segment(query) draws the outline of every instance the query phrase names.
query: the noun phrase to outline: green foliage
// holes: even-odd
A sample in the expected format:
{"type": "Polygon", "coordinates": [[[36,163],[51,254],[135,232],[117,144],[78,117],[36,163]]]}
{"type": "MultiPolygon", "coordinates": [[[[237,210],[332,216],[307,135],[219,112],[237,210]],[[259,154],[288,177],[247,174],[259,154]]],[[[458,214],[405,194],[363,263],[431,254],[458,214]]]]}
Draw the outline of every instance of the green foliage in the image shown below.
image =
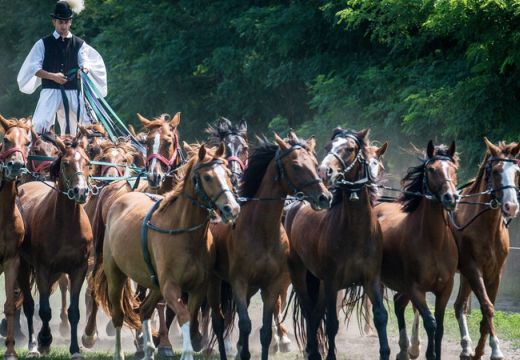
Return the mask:
{"type": "MultiPolygon", "coordinates": [[[[256,133],[291,126],[306,136],[315,134],[322,145],[329,137],[331,130],[338,125],[356,128],[371,126],[373,139],[390,140],[389,169],[400,164],[398,146],[405,147],[411,142],[422,147],[430,138],[438,142],[456,140],[465,160],[464,177],[472,175],[484,149],[481,136],[486,135],[493,140],[518,140],[520,83],[520,1],[486,0],[375,0],[245,1],[233,0],[201,1],[136,1],[87,0],[85,11],[74,20],[73,31],[95,47],[104,56],[109,72],[109,101],[125,120],[136,123],[135,112],[153,116],[163,112],[183,112],[182,131],[187,139],[202,138],[201,126],[221,115],[234,119],[245,118],[256,133]]],[[[50,0],[27,3],[23,8],[13,6],[9,0],[0,0],[0,11],[4,14],[0,27],[3,37],[0,47],[0,112],[8,116],[21,116],[33,112],[37,97],[19,94],[16,84],[16,73],[33,43],[52,30],[48,16],[55,2],[50,0]]]]}

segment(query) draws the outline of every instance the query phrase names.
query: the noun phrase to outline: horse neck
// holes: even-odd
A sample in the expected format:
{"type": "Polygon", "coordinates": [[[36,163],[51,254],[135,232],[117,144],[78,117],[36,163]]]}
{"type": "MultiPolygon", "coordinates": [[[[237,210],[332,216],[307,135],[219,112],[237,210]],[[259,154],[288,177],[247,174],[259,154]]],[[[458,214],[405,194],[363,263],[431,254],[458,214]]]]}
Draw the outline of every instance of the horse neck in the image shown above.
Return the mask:
{"type": "Polygon", "coordinates": [[[415,227],[417,235],[415,238],[430,244],[434,247],[442,247],[445,236],[441,236],[450,231],[447,225],[448,221],[442,204],[437,201],[429,200],[423,198],[420,203],[417,209],[410,214],[409,217],[415,219],[416,224],[415,227]]]}
{"type": "Polygon", "coordinates": [[[16,183],[15,181],[10,181],[2,180],[0,183],[1,188],[0,193],[0,208],[3,214],[2,219],[7,219],[5,218],[14,216],[14,211],[16,204],[16,198],[17,194],[16,183]]]}
{"type": "Polygon", "coordinates": [[[341,212],[342,222],[346,226],[350,227],[354,224],[363,226],[363,225],[372,221],[372,211],[373,209],[371,201],[371,196],[367,187],[365,186],[362,190],[358,192],[359,200],[351,201],[349,198],[351,193],[342,189],[342,204],[339,208],[341,212]]]}
{"type": "Polygon", "coordinates": [[[60,179],[57,187],[60,191],[59,194],[57,191],[55,198],[55,207],[56,211],[57,219],[61,218],[61,217],[70,219],[71,217],[75,217],[80,215],[79,209],[82,205],[70,199],[64,194],[60,192],[63,191],[67,191],[63,189],[65,188],[60,179]]]}
{"type": "MultiPolygon", "coordinates": [[[[208,215],[208,211],[193,203],[187,196],[200,201],[195,193],[193,183],[191,180],[191,172],[185,176],[182,192],[188,196],[178,195],[177,199],[164,208],[165,209],[161,213],[165,220],[164,224],[171,228],[189,228],[200,224],[204,222],[208,215]]],[[[198,238],[200,233],[196,231],[191,234],[195,234],[198,238]]],[[[201,239],[205,239],[205,236],[202,236],[201,239]]],[[[207,231],[207,225],[204,230],[207,231]]]]}
{"type": "Polygon", "coordinates": [[[251,201],[240,211],[250,212],[256,215],[252,216],[241,215],[238,219],[243,219],[249,223],[252,219],[255,223],[255,229],[258,229],[259,226],[267,230],[278,232],[279,228],[278,224],[281,224],[282,213],[284,204],[283,198],[287,195],[287,192],[282,185],[277,169],[275,160],[273,159],[267,168],[260,185],[255,195],[256,198],[281,199],[279,200],[251,201]]]}

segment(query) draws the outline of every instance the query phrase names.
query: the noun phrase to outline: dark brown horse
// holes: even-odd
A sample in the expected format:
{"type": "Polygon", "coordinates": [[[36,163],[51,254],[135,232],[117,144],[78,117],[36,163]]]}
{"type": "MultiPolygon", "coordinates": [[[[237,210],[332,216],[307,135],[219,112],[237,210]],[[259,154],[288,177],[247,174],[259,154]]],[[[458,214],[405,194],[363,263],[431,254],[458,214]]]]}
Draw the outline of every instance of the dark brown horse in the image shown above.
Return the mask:
{"type": "Polygon", "coordinates": [[[81,144],[74,139],[68,147],[57,137],[56,141],[61,153],[51,168],[51,176],[57,183],[30,182],[20,186],[20,205],[26,223],[25,236],[22,249],[23,259],[20,275],[20,286],[24,294],[24,311],[27,317],[29,332],[29,349],[31,353],[36,353],[33,331],[32,318],[34,311],[34,305],[29,284],[30,268],[34,269],[35,278],[40,297],[39,315],[43,322],[42,328],[38,335],[38,353],[47,353],[53,340],[49,325],[51,314],[49,298],[53,285],[63,273],[68,275],[71,285],[70,305],[68,312],[71,330],[71,344],[69,350],[73,358],[81,358],[77,337],[77,327],[79,320],[79,295],[87,270],[87,260],[90,252],[92,233],[89,221],[82,204],[86,202],[89,191],[89,159],[81,144]]]}
{"type": "Polygon", "coordinates": [[[459,270],[461,274],[461,281],[455,307],[455,312],[461,332],[462,351],[460,355],[460,359],[480,359],[484,352],[486,338],[490,333],[491,360],[505,359],[500,349],[493,322],[494,306],[503,269],[509,250],[509,232],[507,228],[507,222],[518,215],[519,204],[517,196],[520,172],[518,156],[520,152],[520,144],[516,143],[507,144],[502,142],[496,145],[485,139],[487,151],[474,183],[462,191],[462,196],[481,204],[476,206],[461,204],[455,213],[452,224],[453,233],[459,246],[459,270]],[[472,290],[480,302],[483,318],[480,325],[480,339],[473,355],[464,308],[472,290]]]}
{"type": "Polygon", "coordinates": [[[0,115],[0,125],[5,132],[0,147],[0,256],[1,260],[0,271],[5,273],[5,288],[6,298],[4,309],[7,320],[6,348],[4,359],[17,359],[15,348],[15,325],[16,299],[15,291],[20,262],[20,250],[25,231],[23,220],[20,211],[16,205],[17,191],[16,181],[26,167],[26,162],[30,140],[29,135],[32,121],[23,119],[18,120],[14,119],[7,120],[0,115]]]}
{"type": "Polygon", "coordinates": [[[389,359],[390,350],[387,339],[386,328],[388,315],[384,306],[380,274],[383,251],[382,232],[373,208],[377,195],[377,178],[372,177],[368,147],[368,130],[357,132],[337,128],[333,134],[331,143],[327,148],[328,152],[319,168],[320,176],[332,186],[335,197],[333,205],[329,210],[316,212],[304,204],[290,208],[286,217],[286,228],[290,241],[289,267],[293,285],[302,314],[305,319],[307,341],[306,352],[309,359],[320,359],[318,333],[321,321],[325,321],[328,344],[327,359],[335,359],[335,339],[339,325],[337,314],[337,295],[339,290],[346,289],[354,293],[351,297],[355,302],[359,297],[356,293],[357,286],[361,284],[373,304],[374,322],[379,336],[380,348],[380,359],[389,359]]]}
{"type": "MultiPolygon", "coordinates": [[[[180,177],[177,173],[182,162],[182,157],[179,142],[178,127],[180,123],[180,112],[171,119],[166,113],[151,121],[138,114],[138,117],[147,131],[147,136],[145,146],[147,150],[147,162],[148,182],[141,182],[136,190],[161,194],[171,191],[177,183],[180,177]]],[[[101,266],[103,243],[105,231],[105,226],[109,210],[114,202],[123,195],[134,190],[127,181],[116,181],[102,189],[97,198],[97,205],[91,221],[94,238],[94,249],[95,261],[93,273],[101,266]]],[[[98,304],[94,301],[89,309],[87,322],[82,339],[83,345],[88,348],[93,346],[97,338],[97,327],[96,320],[98,304]]],[[[161,339],[161,345],[165,348],[172,348],[163,332],[161,339]]]]}
{"type": "MultiPolygon", "coordinates": [[[[140,310],[140,319],[143,323],[145,356],[150,359],[151,341],[149,319],[158,300],[163,296],[176,313],[183,332],[183,359],[193,359],[193,348],[191,343],[190,322],[197,322],[196,316],[207,292],[207,282],[214,266],[215,252],[212,237],[208,231],[210,214],[217,210],[223,221],[230,222],[237,218],[240,208],[234,197],[226,163],[222,157],[225,151],[222,144],[215,153],[202,145],[199,149],[186,148],[191,157],[184,169],[185,177],[172,192],[168,193],[161,203],[155,202],[147,195],[135,192],[120,197],[112,206],[109,212],[103,252],[103,269],[96,277],[98,298],[105,308],[109,308],[116,331],[115,360],[124,358],[121,348],[121,328],[124,319],[132,318],[133,310],[123,306],[129,300],[123,289],[128,278],[151,290],[140,310]],[[182,301],[183,292],[189,294],[188,307],[182,301]]],[[[220,311],[217,306],[213,311],[220,311]]]]}
{"type": "MultiPolygon", "coordinates": [[[[216,240],[218,256],[216,272],[219,278],[231,284],[234,299],[238,311],[240,336],[238,346],[240,359],[250,359],[249,338],[251,330],[251,322],[248,312],[249,299],[260,289],[264,306],[261,331],[262,359],[267,359],[272,335],[273,313],[280,294],[283,294],[290,281],[287,265],[287,258],[289,247],[287,236],[281,222],[284,200],[288,194],[308,199],[314,209],[326,208],[330,206],[331,195],[326,189],[316,173],[317,162],[314,153],[314,138],[306,142],[299,139],[291,130],[288,141],[283,140],[275,134],[276,145],[262,140],[249,159],[249,164],[244,174],[241,195],[251,201],[242,206],[241,215],[234,226],[224,225],[211,227],[216,240]]],[[[218,339],[221,359],[225,359],[226,355],[223,343],[223,318],[217,313],[213,313],[212,321],[218,339]]],[[[220,281],[213,281],[209,297],[211,303],[219,299],[220,281]]]]}
{"type": "Polygon", "coordinates": [[[443,323],[446,306],[452,289],[454,276],[458,262],[458,250],[451,231],[448,226],[447,211],[454,211],[458,197],[456,187],[458,162],[454,142],[449,148],[442,145],[435,146],[429,141],[423,161],[419,166],[410,168],[402,181],[403,193],[399,203],[385,203],[375,207],[383,231],[384,247],[382,275],[383,284],[398,293],[394,296],[394,305],[400,332],[400,352],[397,359],[408,359],[409,342],[406,332],[404,313],[407,303],[411,301],[422,317],[428,337],[428,344],[426,354],[427,359],[441,359],[441,346],[444,328],[443,323]],[[426,292],[431,292],[436,295],[435,310],[435,318],[431,313],[426,302],[426,292]]]}

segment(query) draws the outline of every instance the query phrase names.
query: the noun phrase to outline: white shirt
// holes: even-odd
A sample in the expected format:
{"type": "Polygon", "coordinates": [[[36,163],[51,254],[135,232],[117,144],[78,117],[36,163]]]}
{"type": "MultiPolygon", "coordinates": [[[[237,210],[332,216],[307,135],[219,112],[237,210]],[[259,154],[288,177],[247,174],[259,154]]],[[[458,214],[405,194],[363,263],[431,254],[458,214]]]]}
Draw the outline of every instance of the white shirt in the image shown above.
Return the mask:
{"type": "MultiPolygon", "coordinates": [[[[34,74],[42,69],[45,52],[45,47],[42,39],[39,39],[34,45],[25,60],[18,74],[17,79],[20,91],[27,94],[32,94],[41,84],[41,79],[34,74]]],[[[84,42],[79,50],[78,57],[78,66],[89,69],[89,74],[91,78],[103,97],[107,95],[107,81],[105,64],[100,54],[93,48],[84,42]]],[[[53,36],[57,39],[61,36],[54,30],[53,36]]],[[[67,38],[73,37],[69,31],[67,38]]]]}

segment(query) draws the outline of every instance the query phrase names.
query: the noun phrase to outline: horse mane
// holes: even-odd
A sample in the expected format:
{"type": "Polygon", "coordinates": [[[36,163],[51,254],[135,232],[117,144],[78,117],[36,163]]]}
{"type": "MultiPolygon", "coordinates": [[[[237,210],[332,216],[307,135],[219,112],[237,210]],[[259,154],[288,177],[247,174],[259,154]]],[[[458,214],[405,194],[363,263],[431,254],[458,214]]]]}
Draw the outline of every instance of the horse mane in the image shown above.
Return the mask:
{"type": "MultiPolygon", "coordinates": [[[[401,181],[401,185],[403,192],[399,199],[402,205],[402,212],[410,213],[417,209],[422,199],[422,197],[411,194],[414,193],[423,193],[423,186],[425,166],[429,159],[424,152],[420,151],[419,155],[420,165],[408,168],[406,175],[401,181]]],[[[448,151],[448,147],[442,144],[435,146],[433,156],[449,156],[448,151]]],[[[450,159],[458,169],[459,163],[459,158],[457,153],[450,159]]],[[[414,150],[417,152],[418,148],[414,150]]]]}
{"type": "Polygon", "coordinates": [[[30,132],[31,128],[32,127],[25,122],[25,118],[15,119],[17,118],[9,118],[11,119],[6,119],[7,125],[8,123],[8,128],[7,130],[14,127],[18,127],[30,132]]]}
{"type": "Polygon", "coordinates": [[[235,124],[234,124],[228,119],[224,117],[220,117],[219,122],[217,125],[208,124],[208,127],[204,130],[209,136],[209,143],[213,145],[217,144],[229,135],[233,134],[247,139],[247,130],[241,129],[235,124]],[[225,129],[218,125],[225,124],[225,129]]]}
{"type": "MultiPolygon", "coordinates": [[[[258,143],[252,147],[252,153],[249,157],[248,162],[248,166],[243,174],[242,182],[239,193],[244,197],[253,197],[257,192],[263,179],[265,173],[269,164],[275,156],[279,146],[271,142],[264,136],[260,137],[257,137],[258,143]]],[[[284,140],[292,146],[299,145],[306,149],[307,151],[311,152],[305,140],[298,138],[296,139],[286,139],[284,140]]]]}
{"type": "MultiPolygon", "coordinates": [[[[488,161],[491,155],[487,149],[483,160],[479,166],[479,170],[473,182],[468,189],[469,194],[473,192],[478,192],[479,187],[480,189],[481,184],[485,179],[485,175],[488,161]]],[[[503,141],[500,141],[497,146],[500,148],[502,154],[506,156],[511,154],[512,149],[517,146],[517,143],[508,144],[503,141]]]]}
{"type": "MultiPolygon", "coordinates": [[[[198,159],[199,148],[204,144],[196,143],[190,145],[193,150],[189,158],[186,163],[180,166],[177,172],[178,175],[182,180],[177,183],[172,190],[166,193],[162,202],[157,211],[162,211],[175,201],[178,197],[183,191],[184,187],[186,181],[191,181],[191,177],[188,177],[192,170],[195,165],[200,162],[198,159]]],[[[206,147],[206,158],[208,157],[215,158],[216,148],[206,147]]],[[[221,160],[225,161],[224,159],[221,160]]]]}

